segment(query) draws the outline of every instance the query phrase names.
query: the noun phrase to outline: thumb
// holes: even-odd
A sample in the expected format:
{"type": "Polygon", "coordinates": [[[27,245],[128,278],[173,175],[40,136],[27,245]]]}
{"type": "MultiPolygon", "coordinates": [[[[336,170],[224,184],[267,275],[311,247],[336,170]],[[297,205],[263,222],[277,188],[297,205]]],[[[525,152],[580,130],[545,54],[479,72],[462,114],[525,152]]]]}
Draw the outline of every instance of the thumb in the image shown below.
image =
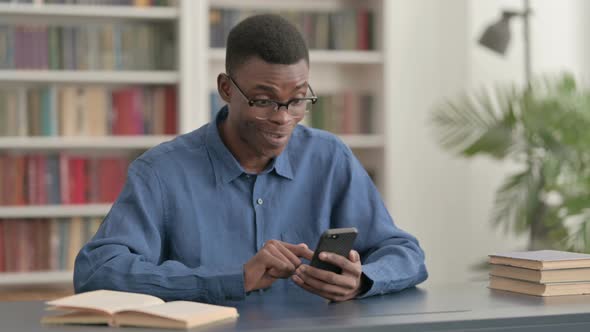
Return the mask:
{"type": "Polygon", "coordinates": [[[353,250],[351,250],[349,254],[349,258],[352,262],[356,263],[360,261],[360,256],[357,251],[353,250]]]}

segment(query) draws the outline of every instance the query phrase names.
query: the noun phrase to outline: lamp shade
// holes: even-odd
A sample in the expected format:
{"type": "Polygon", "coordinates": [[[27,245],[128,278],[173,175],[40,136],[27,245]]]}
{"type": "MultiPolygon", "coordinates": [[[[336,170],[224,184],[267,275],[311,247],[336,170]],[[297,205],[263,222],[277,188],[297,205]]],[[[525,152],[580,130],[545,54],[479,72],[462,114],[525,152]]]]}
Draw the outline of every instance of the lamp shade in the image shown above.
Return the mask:
{"type": "Polygon", "coordinates": [[[479,40],[479,43],[489,49],[502,55],[504,55],[509,44],[511,36],[510,29],[510,16],[504,14],[501,19],[487,28],[479,40]]]}

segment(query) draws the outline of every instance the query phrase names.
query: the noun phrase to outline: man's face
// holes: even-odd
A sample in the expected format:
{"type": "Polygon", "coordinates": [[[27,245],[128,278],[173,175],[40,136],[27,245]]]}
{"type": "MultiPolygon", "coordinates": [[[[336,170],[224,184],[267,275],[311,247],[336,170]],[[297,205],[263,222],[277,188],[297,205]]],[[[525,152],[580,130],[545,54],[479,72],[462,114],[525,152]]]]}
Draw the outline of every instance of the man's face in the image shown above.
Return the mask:
{"type": "MultiPolygon", "coordinates": [[[[279,155],[285,148],[296,125],[302,120],[301,116],[290,115],[284,107],[265,116],[260,116],[260,109],[256,109],[256,106],[249,106],[247,99],[241,94],[237,87],[228,80],[226,87],[230,89],[228,104],[229,104],[229,113],[227,130],[232,130],[240,140],[244,144],[258,157],[266,157],[273,158],[279,155]]],[[[303,60],[291,65],[270,64],[257,57],[253,57],[236,69],[232,77],[247,98],[252,99],[269,99],[282,102],[286,102],[293,98],[300,98],[305,97],[308,90],[308,81],[309,71],[308,64],[303,60]]]]}

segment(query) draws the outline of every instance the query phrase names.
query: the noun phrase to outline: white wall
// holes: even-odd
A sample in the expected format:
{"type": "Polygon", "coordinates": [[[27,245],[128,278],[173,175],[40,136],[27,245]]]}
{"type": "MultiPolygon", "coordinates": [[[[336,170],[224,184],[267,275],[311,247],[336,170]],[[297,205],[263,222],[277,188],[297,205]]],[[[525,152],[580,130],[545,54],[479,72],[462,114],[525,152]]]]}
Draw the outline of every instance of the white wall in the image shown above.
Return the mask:
{"type": "MultiPolygon", "coordinates": [[[[476,42],[486,25],[495,20],[503,8],[519,9],[523,2],[504,0],[386,0],[385,14],[388,18],[386,32],[390,47],[385,50],[388,61],[386,68],[386,89],[390,94],[386,120],[390,129],[386,134],[389,141],[386,163],[389,174],[386,190],[387,204],[397,224],[418,237],[427,255],[427,264],[431,275],[429,283],[436,283],[485,277],[472,271],[471,266],[484,261],[489,253],[505,250],[525,249],[527,236],[516,237],[493,228],[489,221],[495,190],[509,171],[510,165],[504,165],[486,158],[464,159],[453,157],[436,144],[428,121],[433,105],[447,97],[452,97],[464,90],[496,82],[523,82],[521,23],[516,19],[513,23],[513,39],[506,58],[500,57],[478,46],[476,42]]],[[[586,59],[590,52],[590,46],[584,43],[583,27],[590,27],[584,18],[590,11],[590,3],[583,0],[531,0],[534,13],[531,23],[534,73],[558,72],[564,70],[589,73],[590,65],[586,59]]]]}
{"type": "Polygon", "coordinates": [[[467,162],[459,160],[440,150],[434,139],[428,121],[432,106],[443,97],[458,92],[464,87],[468,77],[466,38],[467,28],[465,0],[426,1],[404,0],[390,1],[386,12],[389,18],[386,36],[392,48],[385,50],[388,61],[386,69],[390,84],[385,90],[390,92],[387,119],[390,130],[386,133],[389,141],[386,166],[389,173],[387,190],[388,206],[397,224],[418,237],[427,255],[427,265],[431,273],[430,282],[451,279],[456,272],[465,268],[461,258],[470,245],[469,236],[465,224],[470,219],[469,188],[468,184],[469,166],[467,162]]]}

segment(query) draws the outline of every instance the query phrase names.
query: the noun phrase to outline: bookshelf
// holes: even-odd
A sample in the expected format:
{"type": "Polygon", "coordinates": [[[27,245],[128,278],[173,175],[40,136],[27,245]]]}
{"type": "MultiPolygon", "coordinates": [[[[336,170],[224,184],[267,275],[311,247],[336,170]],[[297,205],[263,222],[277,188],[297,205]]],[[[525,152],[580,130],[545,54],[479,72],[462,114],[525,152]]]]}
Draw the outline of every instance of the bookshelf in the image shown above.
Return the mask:
{"type": "Polygon", "coordinates": [[[10,149],[17,150],[29,150],[33,151],[44,150],[55,150],[70,149],[77,150],[81,149],[98,150],[111,149],[124,150],[128,149],[135,150],[140,150],[147,149],[166,141],[173,139],[173,135],[167,135],[155,136],[132,136],[110,137],[105,136],[99,137],[14,137],[0,138],[0,149],[6,150],[10,149]]]}
{"type": "Polygon", "coordinates": [[[61,70],[57,71],[43,70],[2,70],[0,80],[4,83],[69,83],[102,84],[146,84],[150,85],[169,84],[176,84],[179,80],[179,74],[175,71],[91,71],[87,70],[83,71],[61,70]]]}
{"type": "Polygon", "coordinates": [[[0,207],[0,219],[13,219],[36,218],[64,218],[81,216],[86,217],[102,217],[107,214],[112,204],[85,204],[83,205],[54,205],[32,206],[8,206],[0,207]]]}
{"type": "MultiPolygon", "coordinates": [[[[16,21],[20,24],[57,24],[63,22],[78,24],[88,21],[97,24],[136,22],[174,25],[176,37],[175,69],[101,70],[68,70],[0,69],[0,88],[7,86],[74,85],[85,86],[98,84],[115,87],[130,85],[149,86],[175,85],[177,89],[177,133],[189,132],[210,121],[211,105],[210,92],[216,89],[216,75],[224,70],[225,49],[221,47],[210,47],[209,10],[252,10],[261,12],[296,11],[330,13],[345,9],[363,8],[373,12],[373,48],[365,50],[343,49],[310,49],[311,71],[310,79],[318,95],[338,95],[343,91],[369,93],[374,97],[373,128],[372,132],[339,134],[340,138],[349,146],[374,177],[377,187],[387,196],[386,154],[388,150],[387,111],[389,104],[383,89],[392,84],[388,74],[387,46],[383,34],[385,21],[381,17],[392,8],[386,0],[304,0],[295,2],[267,0],[208,0],[196,1],[178,0],[178,7],[148,7],[68,5],[0,4],[0,20],[16,21]]],[[[174,135],[82,136],[77,137],[57,136],[0,136],[0,153],[83,153],[102,155],[109,152],[135,155],[162,142],[172,139],[174,135]]],[[[82,204],[0,206],[0,220],[32,220],[42,218],[98,218],[106,215],[111,205],[107,203],[86,203],[82,204]]],[[[50,271],[0,272],[0,285],[71,282],[71,271],[51,270],[50,271]]]]}
{"type": "Polygon", "coordinates": [[[41,272],[28,272],[24,273],[12,272],[4,272],[0,278],[2,286],[24,285],[22,284],[31,285],[63,284],[71,282],[73,275],[73,271],[45,271],[41,272]]]}
{"type": "Polygon", "coordinates": [[[3,3],[0,6],[0,12],[2,16],[10,15],[12,19],[19,19],[38,20],[41,18],[56,18],[63,19],[72,18],[76,19],[99,18],[130,20],[176,20],[179,16],[179,8],[175,7],[150,7],[146,8],[127,6],[76,5],[62,4],[41,4],[3,3]]]}
{"type": "MultiPolygon", "coordinates": [[[[383,63],[383,57],[381,52],[377,51],[360,51],[338,50],[329,51],[327,50],[310,50],[310,60],[314,64],[340,64],[363,65],[379,65],[383,63]]],[[[209,60],[213,63],[223,64],[225,57],[225,49],[219,48],[213,48],[209,50],[209,60]]]]}

